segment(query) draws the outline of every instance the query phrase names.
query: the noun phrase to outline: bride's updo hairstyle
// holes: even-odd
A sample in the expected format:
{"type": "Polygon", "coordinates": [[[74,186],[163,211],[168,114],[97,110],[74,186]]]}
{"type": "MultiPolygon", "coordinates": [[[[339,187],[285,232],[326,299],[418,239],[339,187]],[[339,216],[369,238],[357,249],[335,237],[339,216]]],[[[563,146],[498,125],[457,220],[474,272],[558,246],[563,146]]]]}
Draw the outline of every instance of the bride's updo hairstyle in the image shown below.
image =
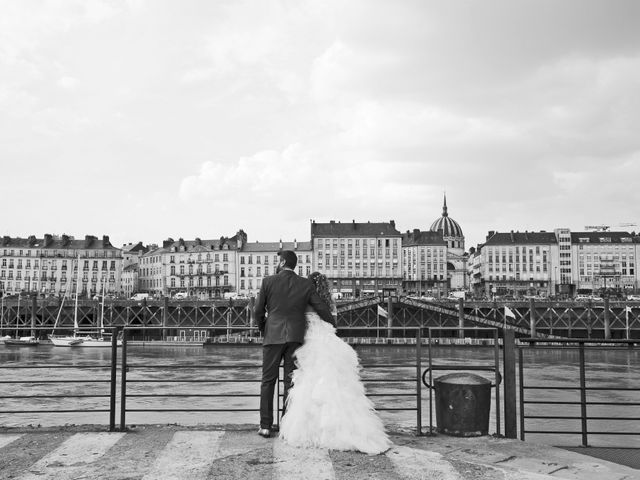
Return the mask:
{"type": "Polygon", "coordinates": [[[326,276],[318,272],[312,272],[308,277],[313,284],[316,291],[321,298],[327,305],[331,306],[332,302],[330,288],[329,283],[326,276]]]}

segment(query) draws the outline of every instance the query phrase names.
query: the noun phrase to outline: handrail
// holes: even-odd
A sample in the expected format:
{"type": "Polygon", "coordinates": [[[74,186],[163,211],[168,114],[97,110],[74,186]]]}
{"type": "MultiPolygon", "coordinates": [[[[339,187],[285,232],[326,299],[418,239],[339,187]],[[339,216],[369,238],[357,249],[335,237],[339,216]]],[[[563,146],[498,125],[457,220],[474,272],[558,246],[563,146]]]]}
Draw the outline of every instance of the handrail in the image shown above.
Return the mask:
{"type": "MultiPolygon", "coordinates": [[[[260,396],[258,392],[254,393],[202,393],[198,392],[180,393],[128,393],[130,384],[190,384],[261,383],[261,378],[244,379],[230,378],[182,379],[156,379],[130,378],[135,369],[158,370],[168,368],[190,370],[201,370],[205,369],[209,372],[240,369],[250,369],[260,373],[260,363],[233,365],[218,365],[214,363],[200,363],[193,365],[148,364],[143,362],[130,361],[128,341],[129,330],[159,330],[162,326],[123,327],[122,344],[121,370],[120,431],[127,428],[127,412],[258,412],[260,408],[195,408],[190,405],[181,405],[175,408],[130,407],[127,400],[139,398],[220,398],[255,398],[260,396]]],[[[416,332],[416,363],[361,364],[362,369],[386,368],[415,369],[416,377],[408,377],[369,379],[362,379],[363,383],[394,384],[411,382],[415,385],[415,392],[398,391],[366,394],[370,397],[394,397],[407,398],[412,397],[416,399],[415,406],[376,407],[380,411],[416,411],[417,419],[417,432],[421,435],[421,405],[422,401],[420,381],[421,361],[421,328],[391,327],[395,330],[412,330],[416,332]]],[[[278,396],[276,421],[278,425],[282,413],[280,385],[281,375],[278,381],[278,396]]],[[[254,327],[237,326],[229,326],[229,330],[258,330],[254,327]]],[[[193,327],[199,330],[220,330],[220,327],[193,327]]],[[[352,330],[348,327],[340,327],[339,331],[352,330]]],[[[387,331],[389,327],[385,326],[379,328],[387,331]]]]}
{"type": "MultiPolygon", "coordinates": [[[[88,385],[109,383],[109,392],[105,394],[32,394],[28,395],[16,394],[0,395],[0,399],[6,400],[29,399],[90,398],[109,398],[108,408],[70,408],[28,409],[0,409],[0,414],[67,413],[86,413],[109,412],[109,431],[115,430],[115,405],[116,385],[115,381],[117,364],[117,328],[105,328],[104,331],[112,331],[111,348],[111,358],[108,364],[48,364],[26,365],[0,365],[1,370],[29,370],[34,371],[46,369],[69,370],[102,370],[109,369],[110,379],[92,378],[63,379],[9,380],[0,380],[0,384],[24,385],[41,384],[77,384],[88,385]]],[[[31,327],[32,331],[48,331],[51,327],[31,327]]]]}
{"type": "MultiPolygon", "coordinates": [[[[422,381],[429,389],[429,433],[433,433],[433,397],[432,392],[434,388],[433,376],[432,372],[435,370],[485,370],[494,372],[495,380],[494,386],[500,385],[502,377],[499,371],[499,360],[498,329],[494,327],[468,327],[460,326],[458,327],[428,327],[428,368],[421,376],[422,381]],[[432,331],[437,331],[439,330],[457,330],[461,333],[466,330],[481,331],[493,331],[494,335],[494,362],[493,366],[485,365],[448,365],[444,364],[440,365],[433,365],[432,343],[432,331]],[[429,382],[426,381],[425,376],[428,371],[429,375],[429,382]]],[[[495,399],[496,397],[496,406],[495,410],[496,418],[496,432],[499,436],[501,431],[500,416],[500,390],[496,388],[495,399]]]]}
{"type": "Polygon", "coordinates": [[[561,341],[555,339],[551,343],[543,339],[529,338],[522,340],[531,344],[518,346],[519,381],[520,399],[519,403],[520,415],[520,439],[525,440],[526,433],[541,434],[580,434],[583,448],[588,446],[588,435],[640,435],[640,432],[616,431],[589,431],[588,426],[588,420],[629,421],[640,421],[640,417],[626,416],[611,416],[589,415],[588,406],[603,405],[623,407],[634,406],[639,406],[640,402],[588,401],[587,393],[591,391],[611,391],[640,392],[640,387],[595,387],[587,386],[586,375],[585,345],[594,345],[593,349],[598,348],[617,348],[616,345],[623,344],[633,345],[639,341],[627,340],[611,340],[574,338],[561,341]],[[578,362],[579,372],[578,385],[559,386],[525,385],[524,370],[524,351],[531,349],[558,349],[560,348],[578,350],[579,355],[578,362]],[[530,430],[525,428],[525,419],[547,419],[580,420],[580,430],[530,430]],[[525,405],[571,405],[580,406],[580,415],[530,415],[525,412],[525,405]],[[580,395],[579,401],[564,401],[539,399],[539,394],[536,394],[536,400],[530,400],[525,396],[528,390],[542,391],[546,390],[555,391],[579,391],[580,395]],[[565,346],[557,346],[558,342],[565,346]],[[548,343],[553,345],[544,345],[548,343]]]}

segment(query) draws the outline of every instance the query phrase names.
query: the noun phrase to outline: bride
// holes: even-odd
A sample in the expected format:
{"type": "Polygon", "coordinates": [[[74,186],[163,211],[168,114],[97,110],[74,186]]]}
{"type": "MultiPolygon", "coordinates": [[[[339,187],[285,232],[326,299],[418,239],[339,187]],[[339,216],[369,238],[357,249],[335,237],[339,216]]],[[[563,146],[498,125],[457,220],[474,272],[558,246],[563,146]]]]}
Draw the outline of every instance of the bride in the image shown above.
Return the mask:
{"type": "MultiPolygon", "coordinates": [[[[359,376],[360,366],[356,352],[336,335],[334,327],[320,318],[312,309],[306,312],[307,326],[304,343],[295,353],[297,369],[292,374],[293,385],[289,392],[285,413],[280,424],[280,437],[290,445],[305,447],[318,447],[341,450],[355,450],[370,454],[380,454],[390,448],[390,441],[372,403],[365,395],[365,390],[359,376]]],[[[329,285],[325,276],[314,271],[309,277],[320,297],[331,306],[335,316],[336,309],[331,297],[329,285]]]]}

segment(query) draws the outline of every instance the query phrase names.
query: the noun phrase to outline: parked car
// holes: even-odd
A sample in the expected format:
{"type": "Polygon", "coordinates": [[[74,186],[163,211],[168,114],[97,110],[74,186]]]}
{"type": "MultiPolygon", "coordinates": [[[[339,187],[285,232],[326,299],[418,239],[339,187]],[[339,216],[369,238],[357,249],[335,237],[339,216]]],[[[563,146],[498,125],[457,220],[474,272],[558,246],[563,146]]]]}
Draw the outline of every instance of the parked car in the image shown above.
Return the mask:
{"type": "Polygon", "coordinates": [[[188,298],[188,293],[186,292],[176,292],[174,296],[175,299],[184,299],[188,298]]]}
{"type": "Polygon", "coordinates": [[[149,299],[150,295],[149,293],[135,293],[131,298],[131,300],[140,301],[144,299],[149,299]]]}
{"type": "Polygon", "coordinates": [[[630,294],[632,295],[627,295],[627,300],[630,301],[640,301],[640,294],[630,294]]]}
{"type": "Polygon", "coordinates": [[[574,298],[574,300],[579,302],[583,301],[584,302],[591,300],[591,296],[587,295],[585,295],[579,294],[581,295],[576,295],[574,298]]]}

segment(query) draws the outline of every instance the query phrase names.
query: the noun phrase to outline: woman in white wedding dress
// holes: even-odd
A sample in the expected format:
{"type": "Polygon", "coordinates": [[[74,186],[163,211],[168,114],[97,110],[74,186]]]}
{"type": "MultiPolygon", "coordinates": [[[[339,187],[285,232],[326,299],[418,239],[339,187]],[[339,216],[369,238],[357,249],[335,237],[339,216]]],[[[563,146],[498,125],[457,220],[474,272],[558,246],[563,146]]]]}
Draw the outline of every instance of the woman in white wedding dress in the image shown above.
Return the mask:
{"type": "MultiPolygon", "coordinates": [[[[290,445],[302,447],[317,447],[341,450],[354,450],[369,454],[378,454],[387,450],[391,443],[371,402],[366,396],[364,386],[360,379],[360,366],[356,352],[345,342],[336,335],[334,327],[320,318],[314,311],[307,311],[307,328],[304,343],[295,353],[297,369],[292,374],[293,385],[290,390],[284,415],[280,427],[280,437],[290,445]]],[[[328,281],[324,275],[314,271],[309,277],[321,298],[335,309],[335,304],[331,299],[328,281]]]]}

